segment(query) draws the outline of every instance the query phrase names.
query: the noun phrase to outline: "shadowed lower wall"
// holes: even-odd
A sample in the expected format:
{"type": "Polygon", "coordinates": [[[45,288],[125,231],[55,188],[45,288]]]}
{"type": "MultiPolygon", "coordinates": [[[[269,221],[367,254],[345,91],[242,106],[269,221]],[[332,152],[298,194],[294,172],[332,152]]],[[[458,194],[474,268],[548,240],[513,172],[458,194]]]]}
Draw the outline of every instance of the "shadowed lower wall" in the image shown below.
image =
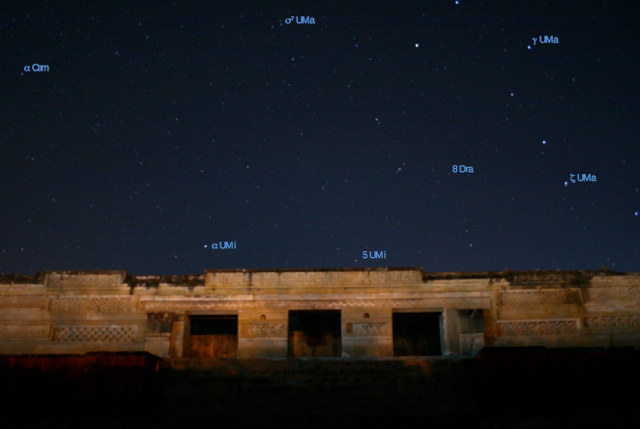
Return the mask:
{"type": "Polygon", "coordinates": [[[635,389],[640,381],[640,351],[632,349],[574,349],[504,348],[486,349],[473,358],[300,359],[178,359],[163,361],[149,354],[135,353],[92,354],[83,356],[0,356],[0,375],[3,419],[19,423],[19,427],[146,427],[163,428],[208,426],[213,422],[229,427],[377,427],[381,424],[407,426],[420,422],[445,427],[633,427],[637,412],[635,389]]]}

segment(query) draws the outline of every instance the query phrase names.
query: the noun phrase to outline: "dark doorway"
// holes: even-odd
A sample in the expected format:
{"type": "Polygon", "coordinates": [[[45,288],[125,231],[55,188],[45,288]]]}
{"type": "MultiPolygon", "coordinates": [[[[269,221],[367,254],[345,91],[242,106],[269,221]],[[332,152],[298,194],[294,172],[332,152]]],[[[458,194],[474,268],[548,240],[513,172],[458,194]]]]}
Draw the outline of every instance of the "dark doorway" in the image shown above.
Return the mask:
{"type": "Polygon", "coordinates": [[[289,310],[288,357],[337,357],[341,356],[342,349],[341,342],[341,314],[340,310],[289,310]]]}
{"type": "Polygon", "coordinates": [[[442,355],[440,332],[440,321],[441,313],[393,313],[393,338],[394,356],[427,356],[442,355]]]}
{"type": "Polygon", "coordinates": [[[190,316],[190,332],[187,350],[184,357],[237,357],[238,341],[238,315],[217,315],[213,316],[190,316]]]}

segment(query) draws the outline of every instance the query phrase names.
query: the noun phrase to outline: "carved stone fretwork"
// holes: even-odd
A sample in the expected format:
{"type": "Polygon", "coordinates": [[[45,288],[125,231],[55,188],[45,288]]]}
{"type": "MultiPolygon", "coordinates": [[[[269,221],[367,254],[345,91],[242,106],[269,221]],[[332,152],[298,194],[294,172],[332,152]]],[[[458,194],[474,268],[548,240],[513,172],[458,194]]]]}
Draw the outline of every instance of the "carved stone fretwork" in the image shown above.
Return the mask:
{"type": "Polygon", "coordinates": [[[276,323],[274,324],[248,324],[242,326],[242,332],[245,337],[275,337],[284,336],[285,334],[284,323],[276,323]]]}
{"type": "Polygon", "coordinates": [[[608,328],[631,327],[640,327],[640,315],[630,315],[628,316],[593,316],[584,318],[585,326],[591,328],[608,328]]]}
{"type": "Polygon", "coordinates": [[[395,270],[370,270],[366,269],[362,271],[356,270],[343,271],[329,270],[289,271],[263,272],[258,271],[240,272],[233,272],[205,271],[205,287],[214,289],[218,288],[251,287],[281,287],[292,286],[297,288],[310,286],[349,285],[382,285],[405,284],[414,285],[422,282],[422,271],[417,269],[395,270]]]}
{"type": "Polygon", "coordinates": [[[378,323],[353,323],[349,325],[347,331],[356,335],[371,335],[369,336],[391,334],[391,325],[387,322],[380,322],[378,323]]]}
{"type": "Polygon", "coordinates": [[[45,308],[47,300],[47,297],[44,295],[0,295],[0,309],[5,308],[45,308]]]}
{"type": "Polygon", "coordinates": [[[500,301],[502,306],[521,306],[544,305],[573,304],[580,304],[580,296],[578,290],[552,290],[548,291],[529,291],[507,292],[500,294],[500,301]]]}
{"type": "Polygon", "coordinates": [[[62,297],[58,298],[52,298],[50,304],[50,311],[55,312],[89,312],[112,313],[123,313],[135,311],[135,300],[130,297],[88,297],[84,298],[68,297],[62,297]]]}
{"type": "Polygon", "coordinates": [[[84,272],[80,273],[60,272],[50,272],[45,274],[45,283],[47,288],[73,288],[77,289],[84,288],[117,288],[124,282],[126,275],[126,271],[103,271],[101,272],[84,272]]]}
{"type": "Polygon", "coordinates": [[[499,329],[501,332],[502,336],[531,336],[554,335],[560,335],[575,334],[578,332],[576,320],[572,319],[573,320],[527,321],[520,321],[498,322],[499,329]]]}
{"type": "Polygon", "coordinates": [[[284,296],[282,301],[270,300],[257,301],[251,300],[243,301],[239,300],[231,301],[212,300],[208,301],[198,300],[168,301],[142,301],[142,308],[146,311],[174,311],[219,310],[251,309],[266,308],[291,309],[334,309],[357,308],[411,308],[444,307],[467,309],[478,308],[490,308],[490,298],[445,298],[423,299],[352,299],[330,300],[287,300],[284,296]]]}
{"type": "Polygon", "coordinates": [[[601,301],[616,300],[640,300],[640,287],[601,287],[599,288],[586,289],[586,295],[588,300],[597,300],[601,301]]]}
{"type": "Polygon", "coordinates": [[[53,330],[53,341],[80,342],[129,342],[133,341],[137,332],[137,325],[109,325],[107,326],[56,326],[53,330]]]}
{"type": "Polygon", "coordinates": [[[0,338],[10,338],[14,337],[25,338],[48,338],[50,333],[50,325],[18,325],[15,324],[11,325],[0,325],[0,338]]]}

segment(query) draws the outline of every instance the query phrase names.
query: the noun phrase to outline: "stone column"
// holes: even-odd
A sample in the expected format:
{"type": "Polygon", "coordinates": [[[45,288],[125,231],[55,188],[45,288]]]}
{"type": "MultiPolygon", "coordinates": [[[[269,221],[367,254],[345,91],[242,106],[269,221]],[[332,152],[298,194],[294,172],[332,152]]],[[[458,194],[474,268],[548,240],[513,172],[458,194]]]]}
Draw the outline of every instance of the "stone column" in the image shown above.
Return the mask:
{"type": "Polygon", "coordinates": [[[169,354],[174,358],[180,358],[184,356],[184,351],[185,317],[185,313],[181,314],[177,314],[173,323],[172,324],[170,344],[170,350],[169,354]]]}
{"type": "Polygon", "coordinates": [[[442,340],[443,350],[443,354],[451,354],[460,355],[460,326],[459,315],[457,309],[451,308],[445,308],[445,309],[442,315],[442,325],[443,336],[442,340]]]}

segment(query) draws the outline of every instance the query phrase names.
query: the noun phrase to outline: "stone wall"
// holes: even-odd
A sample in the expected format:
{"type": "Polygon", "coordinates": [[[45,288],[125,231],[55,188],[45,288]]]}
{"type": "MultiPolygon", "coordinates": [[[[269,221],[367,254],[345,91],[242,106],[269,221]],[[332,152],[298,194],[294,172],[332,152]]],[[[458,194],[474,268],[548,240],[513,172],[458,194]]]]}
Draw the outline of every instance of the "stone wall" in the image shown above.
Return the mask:
{"type": "Polygon", "coordinates": [[[640,275],[603,272],[425,273],[419,268],[375,269],[299,270],[228,270],[206,271],[203,276],[132,277],[121,271],[81,272],[51,272],[29,279],[0,276],[0,354],[64,354],[102,351],[119,352],[147,351],[162,357],[182,358],[189,343],[189,319],[195,315],[232,314],[238,317],[238,357],[286,357],[288,348],[289,310],[341,310],[341,340],[343,357],[393,356],[393,314],[397,312],[440,312],[442,353],[455,355],[475,352],[484,347],[589,347],[640,346],[640,275]]]}

